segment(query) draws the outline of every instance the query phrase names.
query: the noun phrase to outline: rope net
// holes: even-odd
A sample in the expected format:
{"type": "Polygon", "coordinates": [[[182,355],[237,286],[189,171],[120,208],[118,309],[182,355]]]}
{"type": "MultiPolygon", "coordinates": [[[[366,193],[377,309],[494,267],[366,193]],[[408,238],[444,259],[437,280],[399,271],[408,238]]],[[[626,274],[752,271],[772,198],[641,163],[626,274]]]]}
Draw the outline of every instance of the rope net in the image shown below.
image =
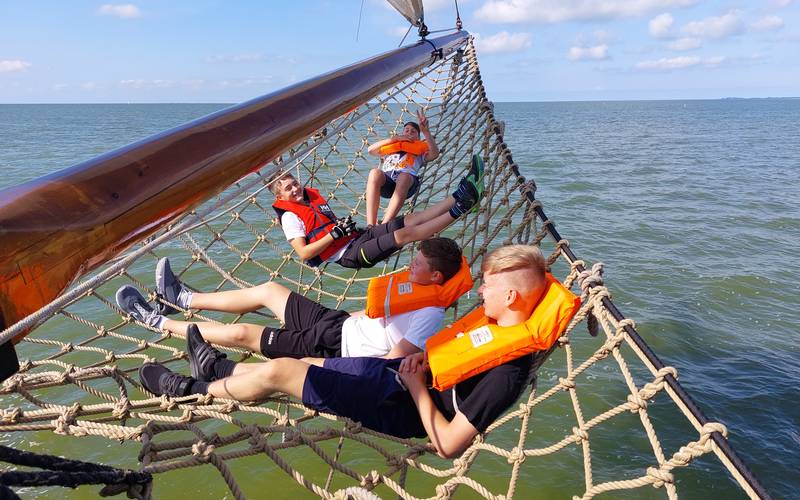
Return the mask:
{"type": "MultiPolygon", "coordinates": [[[[537,217],[534,183],[520,177],[483,87],[472,41],[463,48],[332,122],[261,169],[79,283],[32,318],[21,321],[39,324],[17,347],[22,370],[1,384],[0,430],[8,443],[27,448],[39,432],[82,438],[58,443],[63,454],[86,457],[87,439],[101,462],[136,468],[154,476],[154,491],[177,478],[202,484],[215,469],[236,499],[259,495],[265,487],[311,492],[325,498],[396,496],[404,498],[446,498],[465,490],[484,498],[524,497],[539,492],[531,477],[561,461],[575,469],[556,494],[590,498],[603,492],[652,486],[677,499],[676,474],[697,458],[717,450],[710,433],[727,431],[721,424],[700,425],[665,386],[664,378],[673,368],[654,369],[625,331],[631,320],[617,321],[602,303],[609,291],[603,286],[601,264],[579,273],[582,261],[569,262],[564,251],[569,243],[546,240],[548,222],[537,217]],[[137,322],[116,306],[113,293],[124,284],[132,284],[155,300],[153,273],[157,259],[167,255],[180,279],[193,290],[218,291],[276,281],[329,307],[362,310],[368,279],[406,266],[415,251],[410,245],[373,269],[353,271],[329,263],[317,269],[304,265],[291,250],[275,217],[266,180],[279,168],[292,171],[303,184],[319,189],[339,217],[351,214],[363,224],[367,175],[377,162],[366,155],[367,145],[400,130],[419,108],[425,109],[442,155],[422,169],[422,188],[403,208],[418,211],[450,194],[464,174],[472,153],[482,154],[486,167],[486,193],[478,210],[460,219],[442,233],[460,243],[476,277],[486,251],[511,242],[541,245],[554,274],[582,294],[582,307],[540,372],[537,384],[455,460],[440,460],[426,440],[407,440],[376,433],[344,418],[316,412],[283,395],[256,402],[241,402],[210,397],[157,398],[142,387],[135,372],[144,362],[156,360],[181,373],[189,373],[184,339],[137,322]],[[621,441],[611,452],[592,453],[591,439],[608,442],[621,441]],[[672,402],[658,406],[661,418],[651,419],[650,404],[672,402]],[[586,322],[601,335],[591,338],[579,324],[586,322]],[[203,476],[180,471],[202,465],[203,476]],[[622,463],[610,455],[630,454],[622,463]],[[660,439],[654,421],[666,430],[660,439]],[[109,440],[118,440],[122,446],[108,446],[109,440]]],[[[183,310],[185,320],[279,324],[263,311],[241,315],[183,310]]],[[[449,310],[448,320],[462,317],[479,303],[474,291],[449,310]]],[[[266,359],[245,349],[220,348],[235,360],[266,359]]]]}

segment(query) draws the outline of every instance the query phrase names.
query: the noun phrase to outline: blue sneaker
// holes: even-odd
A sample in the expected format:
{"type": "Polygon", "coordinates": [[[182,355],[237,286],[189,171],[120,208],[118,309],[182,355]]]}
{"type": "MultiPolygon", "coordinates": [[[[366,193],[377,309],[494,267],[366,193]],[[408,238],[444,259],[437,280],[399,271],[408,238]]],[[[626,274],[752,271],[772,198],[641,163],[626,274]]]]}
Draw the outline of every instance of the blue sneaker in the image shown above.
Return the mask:
{"type": "Polygon", "coordinates": [[[134,287],[130,285],[123,285],[116,293],[116,301],[119,307],[133,318],[138,321],[153,328],[157,328],[161,317],[147,302],[140,292],[134,287]]]}
{"type": "Polygon", "coordinates": [[[172,271],[168,258],[164,257],[159,260],[157,264],[155,273],[157,298],[156,303],[156,310],[162,315],[169,315],[180,312],[173,307],[166,304],[165,301],[178,306],[185,307],[181,302],[181,294],[185,289],[182,284],[176,277],[172,271]]]}
{"type": "Polygon", "coordinates": [[[452,194],[455,199],[455,203],[449,212],[455,219],[465,214],[475,207],[482,197],[485,189],[484,176],[484,164],[482,158],[478,155],[473,155],[469,172],[460,182],[457,188],[452,194]]]}

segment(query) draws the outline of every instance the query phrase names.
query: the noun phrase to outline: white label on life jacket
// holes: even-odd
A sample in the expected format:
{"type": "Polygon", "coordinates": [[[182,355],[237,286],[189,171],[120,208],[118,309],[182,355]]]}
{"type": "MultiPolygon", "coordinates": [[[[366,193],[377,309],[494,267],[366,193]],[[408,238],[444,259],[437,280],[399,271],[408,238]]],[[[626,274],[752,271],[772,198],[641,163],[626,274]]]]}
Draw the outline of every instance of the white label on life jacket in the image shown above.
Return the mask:
{"type": "Polygon", "coordinates": [[[398,284],[398,294],[401,295],[408,294],[412,293],[412,283],[410,282],[403,282],[398,284]]]}
{"type": "Polygon", "coordinates": [[[493,337],[491,331],[488,326],[484,326],[469,332],[469,335],[474,348],[476,348],[480,346],[488,343],[492,341],[493,337]]]}

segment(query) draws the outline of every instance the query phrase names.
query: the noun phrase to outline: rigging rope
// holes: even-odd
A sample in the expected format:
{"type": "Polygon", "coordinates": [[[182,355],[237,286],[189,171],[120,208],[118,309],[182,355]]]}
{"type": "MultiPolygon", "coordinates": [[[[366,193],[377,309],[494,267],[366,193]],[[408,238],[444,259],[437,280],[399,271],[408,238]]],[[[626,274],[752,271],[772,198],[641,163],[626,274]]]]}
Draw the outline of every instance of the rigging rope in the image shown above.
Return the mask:
{"type": "MultiPolygon", "coordinates": [[[[677,498],[676,472],[704,454],[717,453],[727,431],[722,424],[698,420],[672,386],[677,374],[675,368],[653,364],[638,346],[631,321],[612,311],[600,264],[586,268],[559,236],[549,243],[554,227],[534,197],[536,185],[519,174],[483,86],[472,41],[467,46],[398,84],[384,94],[330,122],[323,130],[294,145],[282,158],[231,186],[228,190],[76,286],[37,313],[5,330],[5,339],[34,324],[39,326],[18,345],[23,362],[20,372],[1,384],[0,430],[7,436],[43,430],[70,436],[96,436],[140,444],[141,473],[156,475],[202,465],[214,466],[235,498],[248,497],[248,483],[235,480],[256,456],[284,471],[287,479],[323,498],[370,498],[378,493],[406,498],[448,498],[464,487],[485,498],[528,496],[524,479],[538,457],[555,454],[570,457],[577,451],[582,459],[582,482],[569,485],[580,498],[591,498],[604,492],[652,486],[663,489],[668,498],[677,498]],[[380,434],[351,421],[311,410],[283,395],[259,402],[242,402],[204,396],[169,398],[150,395],[132,374],[146,361],[156,360],[185,373],[187,356],[182,338],[134,321],[110,299],[119,286],[130,282],[156,299],[151,275],[157,258],[169,256],[180,279],[198,290],[215,291],[277,281],[328,306],[361,310],[369,278],[399,269],[414,251],[410,246],[375,268],[356,271],[326,264],[316,269],[305,264],[292,252],[273,214],[267,180],[277,169],[292,169],[322,192],[337,215],[364,218],[364,186],[373,163],[364,152],[375,139],[397,132],[418,107],[425,110],[442,156],[423,168],[424,182],[407,207],[419,210],[451,193],[473,152],[482,155],[486,166],[486,194],[478,211],[460,220],[443,233],[459,242],[475,272],[488,249],[515,242],[540,245],[550,253],[547,262],[568,287],[579,287],[583,303],[546,367],[551,378],[542,376],[522,402],[491,425],[456,461],[436,459],[429,443],[380,434]],[[598,473],[598,460],[591,447],[591,438],[613,430],[614,422],[630,423],[633,415],[641,427],[627,434],[640,455],[617,481],[598,473]],[[672,436],[667,447],[657,433],[660,422],[647,412],[652,401],[672,401],[695,429],[678,442],[672,436]],[[548,423],[560,437],[547,443],[536,436],[543,424],[536,418],[550,404],[574,417],[548,423]],[[602,405],[585,405],[595,377],[607,380],[613,369],[620,386],[610,390],[602,405]],[[511,472],[505,486],[488,479],[482,463],[506,461],[511,472]],[[631,349],[643,363],[631,366],[622,351],[631,349]],[[577,325],[585,322],[596,339],[578,335],[577,325]]],[[[184,310],[170,303],[189,320],[278,324],[264,314],[228,315],[184,310]]],[[[459,319],[478,304],[474,294],[463,299],[449,313],[459,319]]],[[[750,497],[762,496],[737,469],[720,457],[750,497]]],[[[221,348],[241,360],[264,357],[242,349],[221,348]]]]}

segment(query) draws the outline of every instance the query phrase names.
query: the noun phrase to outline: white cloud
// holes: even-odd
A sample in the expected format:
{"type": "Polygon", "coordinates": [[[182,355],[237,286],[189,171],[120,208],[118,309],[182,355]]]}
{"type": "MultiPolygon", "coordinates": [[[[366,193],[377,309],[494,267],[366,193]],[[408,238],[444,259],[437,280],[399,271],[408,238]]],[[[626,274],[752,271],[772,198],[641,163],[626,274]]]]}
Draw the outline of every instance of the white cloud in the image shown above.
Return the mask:
{"type": "Polygon", "coordinates": [[[701,59],[697,57],[679,56],[681,57],[667,58],[663,58],[656,60],[648,60],[639,62],[634,66],[638,69],[653,70],[667,70],[684,68],[697,65],[701,63],[701,59]]]}
{"type": "Polygon", "coordinates": [[[507,53],[520,52],[532,45],[531,36],[529,33],[510,33],[503,31],[487,37],[476,36],[476,40],[477,48],[480,53],[488,54],[495,53],[507,53]]]}
{"type": "Polygon", "coordinates": [[[591,47],[582,47],[574,46],[569,49],[567,56],[568,59],[573,61],[586,60],[604,60],[608,58],[608,45],[603,44],[591,47]]]}
{"type": "Polygon", "coordinates": [[[32,65],[31,63],[21,60],[0,60],[0,73],[6,73],[23,71],[32,65]]]}
{"type": "Polygon", "coordinates": [[[683,31],[689,35],[694,37],[707,38],[722,38],[741,33],[743,30],[743,24],[739,16],[739,11],[733,10],[724,15],[716,17],[709,17],[700,21],[694,21],[689,23],[683,27],[683,31]]]}
{"type": "Polygon", "coordinates": [[[656,60],[648,60],[639,62],[635,66],[636,69],[647,70],[677,70],[702,65],[709,67],[716,67],[724,63],[728,60],[725,56],[716,56],[703,59],[693,56],[682,56],[671,58],[663,58],[656,60]]]}
{"type": "Polygon", "coordinates": [[[475,12],[475,16],[482,21],[494,23],[521,23],[525,22],[542,23],[557,23],[566,21],[585,20],[592,20],[638,16],[673,7],[682,7],[695,4],[699,0],[488,0],[479,8],[475,12]]]}
{"type": "Polygon", "coordinates": [[[784,26],[784,22],[782,18],[774,15],[769,15],[761,18],[751,24],[751,28],[758,31],[763,31],[776,30],[781,28],[784,26]]]}
{"type": "Polygon", "coordinates": [[[657,38],[667,38],[671,36],[671,30],[674,20],[671,14],[667,13],[663,13],[650,20],[649,25],[649,31],[651,35],[657,38]]]}
{"type": "Polygon", "coordinates": [[[170,88],[175,87],[176,83],[171,80],[156,79],[152,80],[140,79],[126,79],[119,82],[119,86],[126,88],[142,89],[165,88],[170,88]]]}
{"type": "Polygon", "coordinates": [[[691,50],[699,48],[702,44],[702,40],[698,38],[688,37],[684,37],[673,41],[668,46],[670,50],[677,51],[684,51],[691,50]]]}
{"type": "Polygon", "coordinates": [[[219,56],[213,56],[206,58],[206,62],[215,63],[226,63],[259,62],[265,61],[267,59],[263,54],[255,53],[243,54],[219,56]]]}
{"type": "Polygon", "coordinates": [[[103,15],[108,15],[123,18],[136,18],[141,16],[141,12],[138,6],[131,4],[103,4],[98,10],[98,14],[103,15]]]}

